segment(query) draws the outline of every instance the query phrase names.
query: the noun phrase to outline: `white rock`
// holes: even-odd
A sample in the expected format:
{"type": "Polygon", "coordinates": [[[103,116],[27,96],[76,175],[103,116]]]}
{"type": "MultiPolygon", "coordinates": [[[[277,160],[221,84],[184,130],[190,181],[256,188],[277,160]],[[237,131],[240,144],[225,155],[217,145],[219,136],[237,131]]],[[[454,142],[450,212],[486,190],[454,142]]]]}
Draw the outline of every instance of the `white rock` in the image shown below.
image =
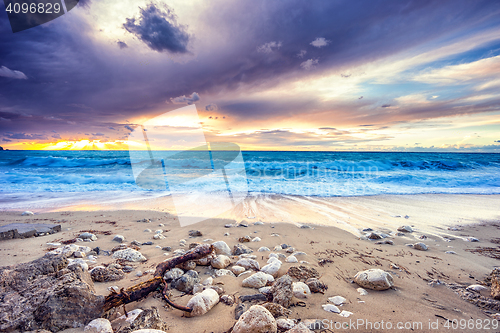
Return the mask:
{"type": "Polygon", "coordinates": [[[209,286],[213,284],[213,278],[211,277],[206,278],[202,283],[205,286],[209,286]]]}
{"type": "Polygon", "coordinates": [[[389,273],[384,271],[380,269],[371,269],[359,272],[355,275],[354,280],[359,286],[370,289],[375,290],[385,290],[390,288],[394,285],[393,278],[389,273]]]}
{"type": "Polygon", "coordinates": [[[326,312],[339,313],[341,312],[337,306],[330,304],[324,304],[326,305],[322,305],[323,310],[328,311],[326,312]]]}
{"type": "Polygon", "coordinates": [[[155,233],[156,234],[162,234],[163,232],[163,230],[159,229],[160,230],[156,230],[155,233]]]}
{"type": "Polygon", "coordinates": [[[226,233],[228,232],[224,233],[224,236],[230,236],[230,233],[226,233]]]}
{"type": "Polygon", "coordinates": [[[228,256],[224,255],[218,255],[210,261],[212,266],[213,267],[217,269],[223,269],[229,266],[231,262],[230,258],[228,256]]]}
{"type": "Polygon", "coordinates": [[[102,318],[98,318],[93,320],[85,326],[84,331],[84,332],[93,333],[113,333],[113,330],[110,321],[106,319],[102,318]]]}
{"type": "Polygon", "coordinates": [[[143,312],[143,310],[141,309],[135,309],[127,312],[127,315],[123,315],[118,318],[118,319],[123,320],[130,324],[137,318],[139,314],[143,312]]]}
{"type": "Polygon", "coordinates": [[[193,316],[198,316],[202,315],[206,313],[216,305],[219,301],[219,295],[213,288],[208,288],[202,292],[197,294],[189,300],[186,306],[194,310],[190,314],[193,316]]]}
{"type": "Polygon", "coordinates": [[[153,237],[153,239],[157,240],[161,240],[165,238],[166,237],[162,234],[155,234],[153,237]]]}
{"type": "Polygon", "coordinates": [[[274,279],[272,275],[267,274],[263,272],[258,272],[254,274],[253,274],[242,281],[242,285],[243,287],[254,288],[258,289],[265,286],[269,283],[274,281],[274,279]]]}
{"type": "Polygon", "coordinates": [[[347,317],[346,318],[353,314],[352,312],[347,311],[343,310],[339,315],[343,317],[347,317]]]}
{"type": "Polygon", "coordinates": [[[115,235],[113,239],[113,241],[120,242],[118,243],[123,243],[125,239],[125,237],[121,235],[115,235]]]}
{"type": "Polygon", "coordinates": [[[345,298],[341,296],[336,296],[328,298],[328,301],[332,303],[337,306],[344,304],[347,301],[346,298],[345,298]]]}
{"type": "Polygon", "coordinates": [[[25,211],[20,215],[25,216],[33,216],[34,214],[33,212],[29,211],[25,211]]]}
{"type": "Polygon", "coordinates": [[[241,273],[238,275],[236,276],[239,277],[244,275],[248,275],[253,273],[253,271],[248,270],[250,271],[245,271],[241,273]]]}
{"type": "Polygon", "coordinates": [[[301,251],[296,251],[291,254],[294,256],[306,255],[306,253],[301,251]]]}
{"type": "Polygon", "coordinates": [[[289,263],[297,263],[298,261],[296,257],[292,255],[290,255],[290,256],[286,258],[286,262],[289,263]]]}
{"type": "Polygon", "coordinates": [[[472,285],[471,285],[466,288],[468,290],[470,290],[478,292],[485,290],[489,289],[488,288],[484,286],[476,284],[472,285]]]}
{"type": "Polygon", "coordinates": [[[294,282],[293,284],[292,282],[293,295],[297,298],[307,298],[307,296],[311,295],[311,292],[309,287],[303,282],[294,282]]]}
{"type": "Polygon", "coordinates": [[[360,295],[360,296],[364,296],[368,295],[368,292],[363,288],[358,288],[356,289],[357,291],[360,295]]]}
{"type": "Polygon", "coordinates": [[[263,272],[273,276],[273,277],[277,277],[279,269],[281,268],[281,261],[277,260],[279,261],[273,261],[273,262],[268,264],[261,268],[261,272],[263,272]]]}
{"type": "Polygon", "coordinates": [[[217,277],[229,275],[230,276],[236,277],[234,273],[227,269],[219,269],[215,271],[215,274],[217,277]]]}
{"type": "Polygon", "coordinates": [[[205,291],[205,286],[199,283],[198,283],[193,286],[193,295],[194,295],[203,291],[204,289],[205,291]]]}
{"type": "Polygon", "coordinates": [[[274,253],[270,253],[268,256],[268,259],[273,258],[279,259],[278,258],[278,254],[274,253]]]}
{"type": "Polygon", "coordinates": [[[276,319],[277,327],[282,330],[287,330],[291,329],[296,325],[294,320],[290,319],[285,319],[281,318],[283,319],[276,319]]]}
{"type": "Polygon", "coordinates": [[[470,242],[479,242],[479,239],[478,239],[474,237],[469,237],[465,238],[465,241],[470,242]]]}
{"type": "Polygon", "coordinates": [[[238,275],[242,273],[246,270],[244,267],[237,265],[235,265],[230,268],[232,272],[236,275],[238,275]]]}
{"type": "Polygon", "coordinates": [[[243,267],[246,269],[260,270],[260,265],[256,260],[245,258],[241,259],[239,259],[236,263],[236,265],[243,267]]]}
{"type": "Polygon", "coordinates": [[[272,314],[265,308],[259,305],[252,305],[250,309],[243,313],[233,328],[232,333],[277,333],[277,326],[276,321],[272,314]]]}
{"type": "Polygon", "coordinates": [[[424,243],[420,242],[418,243],[413,244],[413,248],[417,250],[423,251],[427,251],[428,249],[428,248],[424,243]]]}
{"type": "Polygon", "coordinates": [[[260,242],[261,240],[261,238],[257,237],[256,237],[252,239],[252,242],[260,242]]]}
{"type": "Polygon", "coordinates": [[[446,251],[445,254],[458,254],[454,251],[446,251]]]}
{"type": "Polygon", "coordinates": [[[112,257],[115,259],[123,259],[125,260],[134,262],[145,261],[147,260],[140,252],[130,248],[126,248],[128,249],[121,250],[114,252],[112,257]]]}
{"type": "Polygon", "coordinates": [[[46,245],[55,247],[63,245],[61,243],[53,242],[54,243],[50,242],[48,243],[46,243],[46,245]]]}
{"type": "Polygon", "coordinates": [[[261,247],[256,251],[261,252],[267,252],[271,250],[267,247],[261,247]]]}
{"type": "Polygon", "coordinates": [[[258,289],[259,293],[267,295],[268,294],[269,294],[272,287],[270,286],[266,286],[258,289]]]}
{"type": "Polygon", "coordinates": [[[73,265],[80,265],[84,271],[88,270],[88,265],[83,259],[79,258],[75,259],[68,259],[69,263],[68,266],[73,265]]]}
{"type": "Polygon", "coordinates": [[[216,254],[229,255],[231,255],[231,250],[227,244],[223,241],[217,241],[212,244],[214,248],[216,254]]]}
{"type": "Polygon", "coordinates": [[[274,257],[270,257],[267,261],[267,264],[274,263],[272,262],[277,262],[281,264],[281,262],[278,258],[273,256],[274,257]]]}
{"type": "Polygon", "coordinates": [[[275,246],[273,250],[276,251],[281,251],[282,249],[283,248],[279,245],[275,246]]]}
{"type": "Polygon", "coordinates": [[[260,221],[258,221],[253,224],[255,225],[263,225],[264,223],[260,221]]]}
{"type": "Polygon", "coordinates": [[[404,225],[404,226],[399,227],[397,230],[401,232],[406,232],[410,233],[413,232],[413,228],[412,230],[411,226],[404,225]]]}
{"type": "Polygon", "coordinates": [[[117,286],[111,286],[107,288],[108,291],[113,292],[118,294],[120,292],[120,288],[117,286]]]}

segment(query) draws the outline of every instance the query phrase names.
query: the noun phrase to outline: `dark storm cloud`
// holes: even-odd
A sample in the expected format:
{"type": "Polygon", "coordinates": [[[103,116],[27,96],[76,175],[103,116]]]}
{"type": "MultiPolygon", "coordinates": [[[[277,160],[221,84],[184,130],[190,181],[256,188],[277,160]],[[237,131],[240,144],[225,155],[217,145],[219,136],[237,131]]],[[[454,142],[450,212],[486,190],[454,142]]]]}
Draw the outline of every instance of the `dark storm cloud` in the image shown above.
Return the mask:
{"type": "Polygon", "coordinates": [[[205,110],[208,111],[217,111],[219,109],[217,105],[212,103],[213,104],[209,104],[205,106],[205,110]]]}
{"type": "Polygon", "coordinates": [[[177,104],[185,104],[190,105],[200,100],[200,96],[195,92],[194,92],[189,96],[187,97],[184,95],[173,98],[170,99],[172,103],[177,104]]]}
{"type": "Polygon", "coordinates": [[[128,47],[128,46],[125,42],[119,41],[117,43],[120,49],[123,49],[128,47]]]}
{"type": "Polygon", "coordinates": [[[500,140],[497,140],[493,142],[500,143],[500,140]]]}
{"type": "Polygon", "coordinates": [[[123,26],[127,31],[133,34],[147,45],[153,50],[160,52],[167,51],[174,53],[184,53],[188,52],[187,47],[189,40],[189,35],[186,31],[185,27],[177,24],[177,19],[172,9],[168,7],[159,8],[160,6],[150,3],[145,9],[140,7],[140,14],[139,18],[127,18],[123,26]]]}

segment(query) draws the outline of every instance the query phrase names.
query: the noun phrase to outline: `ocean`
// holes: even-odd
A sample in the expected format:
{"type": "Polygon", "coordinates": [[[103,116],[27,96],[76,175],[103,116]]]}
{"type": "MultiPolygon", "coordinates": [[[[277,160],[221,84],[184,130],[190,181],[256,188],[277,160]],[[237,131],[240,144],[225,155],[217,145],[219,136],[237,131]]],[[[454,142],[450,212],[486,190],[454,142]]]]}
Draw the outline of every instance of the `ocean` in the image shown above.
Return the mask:
{"type": "MultiPolygon", "coordinates": [[[[246,180],[249,196],[264,193],[270,194],[299,195],[325,197],[344,196],[363,196],[385,194],[418,194],[435,193],[458,194],[500,194],[500,154],[472,153],[417,153],[395,152],[298,152],[242,151],[243,161],[234,161],[231,166],[239,171],[228,176],[246,180]]],[[[41,206],[44,200],[64,199],[66,203],[83,196],[98,201],[111,198],[109,193],[113,193],[112,199],[168,195],[171,191],[167,188],[162,190],[146,189],[136,185],[129,151],[1,151],[0,156],[0,209],[10,209],[41,206]]],[[[195,172],[203,164],[194,157],[187,158],[180,160],[170,160],[175,166],[169,169],[168,179],[173,182],[195,172]]],[[[204,177],[186,187],[176,187],[176,191],[196,192],[205,190],[212,185],[204,177]]]]}

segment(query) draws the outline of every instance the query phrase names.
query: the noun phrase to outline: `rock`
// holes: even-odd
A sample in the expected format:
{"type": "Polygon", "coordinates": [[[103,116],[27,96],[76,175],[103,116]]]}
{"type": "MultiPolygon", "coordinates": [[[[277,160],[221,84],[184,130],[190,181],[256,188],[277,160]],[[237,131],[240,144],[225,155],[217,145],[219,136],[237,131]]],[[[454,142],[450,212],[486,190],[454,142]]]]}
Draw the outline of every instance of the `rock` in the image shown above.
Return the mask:
{"type": "Polygon", "coordinates": [[[294,266],[293,266],[289,268],[287,274],[293,278],[297,279],[298,280],[305,281],[310,278],[319,278],[319,274],[315,268],[303,266],[302,265],[298,267],[294,266]]]}
{"type": "Polygon", "coordinates": [[[281,261],[280,261],[277,259],[275,259],[275,260],[261,268],[261,272],[263,272],[273,276],[273,277],[277,277],[279,271],[281,267],[281,261]]]}
{"type": "Polygon", "coordinates": [[[274,247],[273,251],[281,251],[283,249],[282,246],[278,245],[274,247]]]}
{"type": "Polygon", "coordinates": [[[238,227],[248,227],[248,224],[244,222],[240,222],[237,226],[238,227]]]}
{"type": "Polygon", "coordinates": [[[0,267],[0,300],[0,331],[26,331],[36,329],[44,329],[52,331],[57,331],[78,326],[82,327],[94,319],[101,317],[104,303],[104,296],[96,295],[93,282],[88,271],[84,271],[79,264],[68,266],[69,260],[62,254],[47,253],[43,257],[30,262],[12,266],[0,267]]]}
{"type": "Polygon", "coordinates": [[[189,234],[190,237],[199,237],[203,236],[202,232],[198,230],[190,230],[188,234],[189,234]]]}
{"type": "Polygon", "coordinates": [[[78,265],[85,271],[89,270],[88,269],[88,264],[82,259],[78,258],[76,259],[68,259],[69,262],[68,267],[72,265],[78,265]]]}
{"type": "Polygon", "coordinates": [[[272,303],[268,302],[264,304],[261,305],[264,307],[273,315],[273,317],[277,318],[281,316],[289,316],[291,313],[291,311],[280,305],[276,303],[272,303]]]}
{"type": "Polygon", "coordinates": [[[125,239],[125,237],[121,235],[116,235],[115,237],[114,235],[113,241],[120,242],[118,243],[123,243],[125,239]]]}
{"type": "Polygon", "coordinates": [[[86,240],[84,239],[89,239],[93,241],[97,240],[96,234],[95,236],[94,234],[87,232],[85,232],[81,234],[80,233],[79,238],[86,240]]]}
{"type": "Polygon", "coordinates": [[[211,261],[212,268],[213,267],[217,269],[223,269],[227,267],[231,264],[231,261],[229,257],[225,255],[218,255],[213,259],[211,261]]]}
{"type": "Polygon", "coordinates": [[[120,317],[121,321],[119,324],[114,321],[112,323],[113,328],[115,328],[115,333],[126,333],[137,332],[146,333],[150,332],[154,333],[166,331],[169,329],[168,326],[161,318],[156,307],[151,307],[151,309],[146,309],[142,311],[138,311],[131,316],[129,315],[128,319],[122,320],[123,317],[128,318],[124,316],[120,317]]]}
{"type": "Polygon", "coordinates": [[[212,255],[208,255],[208,256],[195,260],[195,263],[200,266],[207,266],[211,264],[212,259],[213,259],[216,257],[212,255]]]}
{"type": "MultiPolygon", "coordinates": [[[[153,235],[153,239],[158,240],[166,239],[165,238],[165,236],[159,233],[153,235]]],[[[184,244],[185,245],[180,245],[182,246],[186,245],[184,244]]]]}
{"type": "Polygon", "coordinates": [[[120,280],[124,278],[124,274],[123,270],[122,270],[110,265],[107,266],[109,267],[98,266],[94,267],[90,272],[93,281],[100,282],[105,282],[116,281],[120,280]]]}
{"type": "Polygon", "coordinates": [[[363,271],[357,273],[354,278],[354,282],[360,286],[368,289],[377,290],[385,290],[390,288],[394,285],[393,278],[389,273],[384,271],[380,269],[371,269],[363,271]]]}
{"type": "Polygon", "coordinates": [[[298,261],[296,257],[292,255],[290,255],[290,256],[286,258],[286,262],[289,263],[297,263],[298,261]]]}
{"type": "Polygon", "coordinates": [[[339,308],[336,306],[332,304],[324,304],[326,305],[322,305],[323,310],[324,310],[328,312],[336,313],[340,313],[341,312],[339,308]]]}
{"type": "Polygon", "coordinates": [[[315,278],[310,278],[306,280],[306,284],[309,288],[312,293],[324,293],[328,288],[328,286],[320,281],[319,279],[315,278]]]}
{"type": "Polygon", "coordinates": [[[235,255],[248,254],[253,252],[253,250],[252,250],[246,246],[242,244],[238,244],[233,247],[233,255],[235,255]]]}
{"type": "Polygon", "coordinates": [[[479,292],[485,290],[489,289],[488,288],[484,286],[476,284],[472,285],[469,285],[466,289],[466,290],[471,291],[479,292]]]}
{"type": "Polygon", "coordinates": [[[271,288],[271,292],[273,296],[273,302],[281,305],[286,308],[289,308],[292,303],[293,292],[292,287],[292,278],[288,275],[283,275],[275,281],[271,288]]]}
{"type": "Polygon", "coordinates": [[[303,229],[311,229],[312,227],[308,225],[301,225],[300,228],[303,229]]]}
{"type": "Polygon", "coordinates": [[[413,248],[417,250],[423,251],[427,251],[428,249],[428,247],[423,243],[420,242],[418,243],[413,244],[413,248]]]}
{"type": "Polygon", "coordinates": [[[246,269],[260,270],[260,264],[256,260],[245,258],[241,259],[239,259],[236,263],[236,265],[243,267],[246,269]]]}
{"type": "Polygon", "coordinates": [[[178,268],[173,268],[165,273],[164,278],[167,282],[171,282],[173,280],[180,278],[184,273],[182,269],[178,268]]]}
{"type": "Polygon", "coordinates": [[[288,253],[292,253],[296,250],[292,247],[288,247],[285,252],[288,253]]]}
{"type": "Polygon", "coordinates": [[[345,298],[341,296],[336,296],[328,298],[328,301],[332,303],[337,306],[339,306],[347,302],[346,298],[345,298]]]}
{"type": "Polygon", "coordinates": [[[151,229],[146,229],[142,232],[147,232],[148,233],[152,232],[151,229]]]}
{"type": "Polygon", "coordinates": [[[406,225],[398,227],[397,231],[409,233],[413,232],[413,229],[409,226],[406,225]]]}
{"type": "Polygon", "coordinates": [[[390,245],[394,245],[394,242],[391,240],[381,240],[383,241],[379,241],[374,244],[381,245],[387,244],[390,245]]]}
{"type": "Polygon", "coordinates": [[[231,267],[231,271],[236,275],[238,275],[242,273],[246,270],[244,267],[237,265],[235,265],[231,267]]]}
{"type": "Polygon", "coordinates": [[[258,272],[254,274],[253,274],[242,281],[242,286],[245,287],[251,288],[255,288],[257,289],[265,286],[269,283],[273,282],[274,278],[270,275],[263,272],[258,272]]]}
{"type": "Polygon", "coordinates": [[[357,291],[360,295],[360,296],[364,296],[368,295],[368,293],[365,289],[361,288],[358,288],[356,289],[357,291]]]}
{"type": "Polygon", "coordinates": [[[80,251],[75,251],[73,254],[74,257],[77,258],[83,258],[85,257],[85,253],[80,251]]]}
{"type": "Polygon", "coordinates": [[[260,237],[256,237],[252,239],[252,242],[260,242],[261,240],[261,238],[260,237]]]}
{"type": "Polygon", "coordinates": [[[470,242],[479,242],[479,239],[478,239],[474,237],[469,237],[465,238],[465,241],[470,242]]]}
{"type": "Polygon", "coordinates": [[[382,239],[383,238],[379,235],[373,232],[372,232],[367,235],[365,236],[369,239],[374,240],[382,239]]]}
{"type": "Polygon", "coordinates": [[[296,326],[295,321],[291,319],[277,319],[277,321],[276,321],[278,329],[283,330],[288,330],[296,326]]]}
{"type": "Polygon", "coordinates": [[[121,259],[133,262],[140,262],[148,260],[138,251],[130,248],[126,248],[128,249],[120,250],[114,252],[112,257],[115,259],[121,259]]]}
{"type": "Polygon", "coordinates": [[[197,272],[193,270],[189,270],[183,275],[179,278],[173,281],[172,280],[171,286],[176,289],[182,292],[188,293],[192,293],[194,285],[200,281],[199,277],[197,272]]]}
{"type": "Polygon", "coordinates": [[[500,300],[500,268],[496,268],[490,273],[491,281],[491,294],[492,298],[499,300],[500,300]]]}
{"type": "Polygon", "coordinates": [[[87,324],[84,329],[84,332],[93,333],[113,333],[113,330],[110,321],[106,319],[102,318],[92,320],[89,324],[87,324]]]}
{"type": "Polygon", "coordinates": [[[256,221],[258,222],[254,222],[253,224],[256,225],[263,225],[264,223],[260,221],[256,221]]]}
{"type": "Polygon", "coordinates": [[[215,271],[215,275],[218,277],[223,276],[231,276],[236,277],[234,273],[227,269],[219,269],[215,271]]]}
{"type": "Polygon", "coordinates": [[[261,252],[267,252],[271,250],[267,247],[261,247],[256,251],[261,252]]]}
{"type": "Polygon", "coordinates": [[[25,211],[20,215],[25,216],[33,216],[34,214],[33,212],[29,211],[25,211]]]}
{"type": "Polygon", "coordinates": [[[241,237],[240,236],[239,241],[240,243],[251,242],[252,240],[252,238],[251,237],[247,235],[248,236],[241,237]]]}
{"type": "Polygon", "coordinates": [[[215,290],[208,288],[202,292],[197,294],[189,300],[186,306],[194,310],[189,314],[192,316],[198,316],[202,315],[206,313],[216,305],[219,301],[219,294],[215,290]]]}
{"type": "Polygon", "coordinates": [[[292,285],[293,295],[298,298],[307,298],[311,293],[311,292],[308,286],[303,282],[294,282],[292,285]]]}
{"type": "Polygon", "coordinates": [[[138,277],[139,277],[143,276],[143,272],[139,270],[140,271],[137,271],[135,275],[138,277]]]}
{"type": "Polygon", "coordinates": [[[148,242],[144,242],[140,245],[146,246],[149,246],[155,244],[151,241],[146,241],[148,242]]]}
{"type": "Polygon", "coordinates": [[[276,320],[268,310],[263,307],[259,305],[253,305],[250,309],[243,313],[233,328],[232,333],[277,333],[277,327],[276,320]]]}
{"type": "Polygon", "coordinates": [[[231,250],[225,241],[217,241],[212,244],[214,248],[216,254],[229,255],[231,255],[231,250]]]}
{"type": "Polygon", "coordinates": [[[177,267],[182,269],[186,271],[190,270],[194,270],[196,267],[196,262],[193,260],[189,260],[187,261],[182,263],[178,265],[177,266],[177,267]]]}
{"type": "Polygon", "coordinates": [[[162,251],[164,251],[168,252],[172,251],[172,248],[169,246],[165,246],[167,247],[162,247],[162,251]]]}
{"type": "Polygon", "coordinates": [[[271,296],[267,298],[272,298],[271,288],[273,287],[270,286],[266,286],[258,289],[259,293],[264,294],[266,296],[271,296]]]}
{"type": "Polygon", "coordinates": [[[233,296],[229,295],[224,295],[220,297],[220,300],[224,303],[229,306],[231,306],[233,305],[235,301],[233,296]]]}
{"type": "Polygon", "coordinates": [[[231,224],[225,224],[224,228],[225,227],[226,228],[230,228],[234,226],[231,224]]]}
{"type": "Polygon", "coordinates": [[[339,314],[339,315],[343,317],[347,317],[346,318],[353,314],[354,313],[344,310],[339,314]]]}
{"type": "Polygon", "coordinates": [[[445,254],[458,254],[454,251],[446,251],[445,254]]]}

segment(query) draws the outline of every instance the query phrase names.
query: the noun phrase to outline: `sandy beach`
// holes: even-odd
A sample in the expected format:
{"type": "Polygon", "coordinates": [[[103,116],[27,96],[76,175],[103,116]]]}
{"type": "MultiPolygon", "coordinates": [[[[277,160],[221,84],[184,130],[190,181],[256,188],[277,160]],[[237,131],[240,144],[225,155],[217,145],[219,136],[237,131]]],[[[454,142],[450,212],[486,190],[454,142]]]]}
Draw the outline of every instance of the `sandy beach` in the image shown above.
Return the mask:
{"type": "MultiPolygon", "coordinates": [[[[257,252],[260,247],[272,248],[284,243],[306,254],[298,256],[299,263],[283,263],[278,275],[285,274],[290,267],[302,265],[314,268],[319,272],[321,281],[329,286],[324,294],[314,293],[304,299],[305,307],[291,307],[290,319],[319,319],[334,323],[361,320],[369,322],[415,323],[417,329],[404,331],[448,331],[443,327],[445,319],[490,319],[493,314],[460,298],[447,284],[479,285],[498,263],[500,229],[499,196],[452,196],[409,196],[330,198],[328,202],[331,215],[315,220],[324,210],[318,210],[315,215],[300,209],[283,209],[298,201],[317,202],[316,198],[272,198],[282,209],[274,209],[269,205],[259,204],[259,200],[249,200],[233,211],[213,219],[182,228],[174,216],[166,212],[151,210],[73,210],[37,213],[33,216],[21,216],[21,211],[5,211],[1,213],[0,226],[12,223],[48,223],[61,224],[62,231],[55,234],[31,238],[0,241],[1,266],[12,265],[42,257],[51,247],[46,243],[55,243],[71,239],[86,231],[94,232],[98,240],[81,244],[109,251],[118,244],[112,240],[115,235],[123,235],[127,244],[135,240],[141,243],[152,241],[153,245],[142,245],[139,250],[148,260],[141,263],[129,263],[135,270],[126,274],[123,280],[111,282],[95,282],[96,294],[107,295],[109,286],[127,287],[151,278],[151,273],[137,277],[137,271],[145,272],[155,268],[157,264],[170,257],[176,249],[185,249],[193,242],[208,243],[223,240],[232,248],[244,236],[259,237],[261,241],[248,243],[261,267],[266,263],[270,252],[257,252]],[[390,273],[394,279],[394,288],[383,291],[368,290],[368,295],[362,296],[356,290],[359,286],[351,281],[356,273],[371,268],[380,268],[390,273]],[[332,296],[344,296],[348,301],[340,308],[353,313],[348,319],[321,309],[332,296]],[[361,227],[388,234],[393,244],[379,244],[364,237],[361,227]],[[495,259],[473,251],[481,247],[497,248],[495,259]],[[424,242],[428,247],[428,251],[420,251],[407,246],[417,242],[424,242]],[[407,224],[415,230],[411,233],[397,234],[396,228],[407,224]],[[154,240],[152,236],[157,229],[163,230],[164,240],[154,240]],[[189,237],[188,232],[194,229],[202,231],[202,237],[189,237]],[[429,322],[439,322],[439,330],[429,329],[429,322]],[[245,222],[249,227],[227,226],[245,222]],[[479,242],[466,241],[467,236],[477,238],[479,242]],[[349,222],[349,226],[337,222],[342,218],[349,222]],[[187,241],[186,247],[178,244],[183,238],[187,241]],[[300,228],[304,222],[312,228],[300,228]],[[167,246],[173,249],[168,252],[161,249],[167,246]],[[282,219],[285,211],[289,220],[282,219]],[[149,219],[149,223],[137,221],[149,219]],[[265,223],[254,225],[258,220],[265,223]]],[[[235,307],[220,303],[202,317],[186,318],[181,311],[170,308],[160,297],[151,295],[144,300],[127,305],[127,311],[139,308],[157,307],[172,332],[226,332],[235,324],[235,307]]],[[[238,296],[257,293],[256,289],[242,287],[241,282],[247,275],[238,277],[224,276],[215,278],[214,283],[224,288],[225,294],[238,296]]],[[[173,290],[171,299],[184,306],[192,296],[173,290]]],[[[96,262],[89,262],[89,269],[95,266],[114,262],[111,256],[98,255],[96,262]]],[[[197,270],[202,280],[214,274],[210,266],[197,266],[197,270]]],[[[356,332],[386,332],[359,325],[356,332]]],[[[83,328],[67,329],[79,333],[83,328]]],[[[232,265],[237,261],[237,257],[231,257],[232,265]]],[[[488,297],[489,289],[480,293],[488,297]]],[[[289,254],[282,250],[275,253],[289,254]]]]}

